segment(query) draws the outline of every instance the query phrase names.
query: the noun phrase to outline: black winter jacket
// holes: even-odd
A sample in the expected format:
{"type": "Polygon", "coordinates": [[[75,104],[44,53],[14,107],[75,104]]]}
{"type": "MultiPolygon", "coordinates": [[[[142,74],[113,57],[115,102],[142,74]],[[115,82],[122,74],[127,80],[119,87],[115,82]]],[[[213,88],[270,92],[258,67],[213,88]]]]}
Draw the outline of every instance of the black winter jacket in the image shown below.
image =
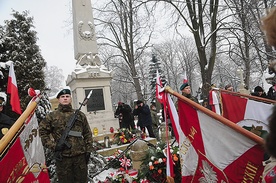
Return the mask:
{"type": "Polygon", "coordinates": [[[138,108],[133,110],[133,115],[138,115],[138,121],[137,126],[143,127],[142,128],[147,126],[152,125],[152,122],[150,110],[148,105],[144,104],[142,107],[138,107],[138,108]]]}

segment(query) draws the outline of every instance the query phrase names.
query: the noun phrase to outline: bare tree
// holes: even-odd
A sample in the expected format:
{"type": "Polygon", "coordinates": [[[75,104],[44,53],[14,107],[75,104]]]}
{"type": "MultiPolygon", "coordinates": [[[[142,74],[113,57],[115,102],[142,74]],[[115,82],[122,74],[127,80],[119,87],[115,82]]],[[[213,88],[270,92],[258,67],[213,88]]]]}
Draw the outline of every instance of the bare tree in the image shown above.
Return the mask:
{"type": "Polygon", "coordinates": [[[201,77],[202,86],[203,96],[207,95],[211,83],[218,82],[220,87],[229,82],[238,86],[239,79],[236,75],[237,69],[243,69],[245,76],[245,83],[248,87],[257,77],[253,78],[252,75],[256,76],[261,75],[266,68],[266,64],[267,60],[273,58],[273,53],[271,47],[267,46],[264,35],[261,30],[260,19],[265,8],[275,5],[275,1],[261,1],[251,0],[247,1],[239,0],[208,0],[204,1],[198,0],[174,1],[160,0],[162,1],[153,0],[121,1],[109,0],[109,3],[105,4],[104,8],[98,8],[98,17],[102,17],[98,21],[98,25],[102,26],[100,37],[104,45],[116,49],[116,54],[110,57],[119,57],[113,66],[118,69],[125,69],[125,71],[120,71],[115,81],[125,81],[133,85],[138,98],[144,98],[147,85],[146,81],[147,77],[146,66],[141,63],[147,63],[152,53],[147,52],[154,30],[150,24],[151,15],[147,12],[156,13],[156,17],[168,18],[161,15],[155,8],[163,7],[169,17],[168,29],[174,28],[174,30],[184,41],[186,32],[182,29],[189,29],[193,38],[195,46],[190,58],[186,55],[188,50],[186,50],[185,44],[180,44],[176,50],[175,48],[177,44],[171,37],[170,44],[166,40],[156,45],[153,51],[162,61],[164,66],[164,70],[167,74],[168,83],[177,87],[178,83],[177,79],[180,73],[186,71],[189,80],[198,80],[194,71],[198,71],[201,77]],[[124,67],[118,63],[123,63],[124,67]],[[119,74],[125,74],[123,77],[119,74]]]}
{"type": "Polygon", "coordinates": [[[195,89],[194,84],[200,84],[200,80],[198,83],[191,81],[198,81],[198,78],[196,77],[196,73],[200,73],[199,68],[195,45],[191,42],[191,38],[183,38],[185,39],[173,40],[168,40],[154,46],[153,52],[157,55],[161,62],[168,84],[174,89],[179,91],[179,87],[183,82],[183,77],[186,72],[187,78],[190,82],[192,88],[195,89]]]}
{"type": "Polygon", "coordinates": [[[149,45],[153,30],[152,25],[153,27],[154,22],[150,19],[151,17],[149,11],[146,6],[139,6],[135,0],[111,0],[102,7],[95,8],[94,12],[96,13],[95,23],[98,29],[101,27],[97,34],[101,45],[109,46],[118,51],[115,51],[116,54],[111,57],[118,57],[116,60],[117,64],[116,64],[115,68],[122,69],[116,75],[116,81],[122,81],[127,82],[133,85],[138,99],[144,99],[144,94],[141,85],[141,76],[142,78],[141,70],[136,70],[142,57],[149,45]]]}
{"type": "Polygon", "coordinates": [[[51,97],[51,96],[55,96],[59,90],[61,90],[64,85],[65,85],[64,80],[63,71],[56,66],[48,66],[46,65],[44,73],[45,73],[45,82],[47,86],[45,87],[49,90],[46,90],[47,95],[51,97]]]}
{"type": "MultiPolygon", "coordinates": [[[[229,39],[228,44],[229,52],[227,53],[233,62],[244,71],[244,82],[247,87],[249,87],[252,80],[252,76],[257,74],[261,76],[267,67],[267,57],[264,50],[264,37],[262,32],[260,28],[260,17],[261,19],[260,11],[264,9],[263,3],[258,3],[254,0],[249,1],[237,0],[230,0],[226,1],[229,8],[232,20],[225,24],[227,28],[226,39],[229,39]]],[[[266,51],[269,51],[268,46],[266,51]]]]}
{"type": "Polygon", "coordinates": [[[132,83],[130,79],[129,78],[129,69],[123,64],[121,57],[116,56],[121,53],[120,52],[111,47],[103,45],[100,45],[99,50],[100,55],[104,65],[106,66],[108,70],[112,70],[112,73],[113,79],[111,82],[111,93],[113,105],[115,106],[118,101],[120,101],[126,103],[130,103],[131,100],[133,100],[132,94],[133,95],[132,83]]]}
{"type": "MultiPolygon", "coordinates": [[[[263,34],[260,28],[261,11],[268,7],[273,5],[272,1],[260,1],[252,0],[248,1],[240,0],[228,0],[222,1],[214,0],[198,1],[194,0],[178,1],[169,1],[163,0],[166,4],[170,4],[173,8],[172,11],[173,23],[176,29],[181,22],[184,22],[193,35],[197,50],[203,85],[203,89],[204,95],[206,95],[209,87],[208,87],[214,77],[213,76],[215,61],[219,58],[222,53],[226,54],[233,60],[226,59],[236,64],[234,68],[242,68],[245,72],[245,83],[248,87],[252,79],[251,77],[252,73],[261,73],[268,67],[264,59],[271,57],[271,48],[265,44],[263,34]]],[[[230,76],[227,80],[236,80],[236,76],[230,76]]],[[[183,35],[184,33],[178,30],[179,35],[183,35]]],[[[150,2],[147,0],[143,1],[143,3],[150,2]]],[[[236,71],[232,71],[232,74],[236,74],[236,71]]],[[[156,3],[160,3],[160,1],[156,1],[156,3]]]]}
{"type": "MultiPolygon", "coordinates": [[[[173,9],[174,16],[173,23],[177,25],[184,21],[186,25],[192,33],[196,47],[200,69],[201,76],[203,85],[203,92],[205,96],[207,95],[211,81],[213,71],[217,52],[217,31],[218,31],[222,20],[218,20],[219,6],[219,0],[208,0],[204,1],[198,0],[174,1],[163,0],[162,2],[169,4],[173,9]]],[[[143,1],[143,3],[150,2],[147,0],[143,1]]],[[[155,1],[158,3],[161,1],[155,1]]]]}

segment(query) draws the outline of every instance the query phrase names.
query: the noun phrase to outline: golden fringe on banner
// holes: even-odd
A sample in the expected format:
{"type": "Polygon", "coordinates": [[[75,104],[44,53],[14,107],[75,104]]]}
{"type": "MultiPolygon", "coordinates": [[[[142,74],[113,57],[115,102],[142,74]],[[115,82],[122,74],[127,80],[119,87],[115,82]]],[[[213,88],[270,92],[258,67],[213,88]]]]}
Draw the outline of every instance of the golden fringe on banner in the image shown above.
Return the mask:
{"type": "Polygon", "coordinates": [[[0,159],[2,158],[5,153],[12,144],[13,142],[17,137],[24,127],[24,124],[27,118],[33,113],[36,108],[38,101],[39,103],[40,98],[38,97],[30,103],[22,114],[16,121],[9,130],[2,138],[0,141],[0,159]]]}

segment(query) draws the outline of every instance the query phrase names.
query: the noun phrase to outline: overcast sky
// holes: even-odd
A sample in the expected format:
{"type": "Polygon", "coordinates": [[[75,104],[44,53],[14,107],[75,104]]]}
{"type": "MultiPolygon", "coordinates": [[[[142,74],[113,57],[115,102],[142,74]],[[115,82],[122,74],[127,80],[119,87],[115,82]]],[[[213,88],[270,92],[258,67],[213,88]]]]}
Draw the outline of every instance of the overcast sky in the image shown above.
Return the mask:
{"type": "Polygon", "coordinates": [[[72,25],[71,4],[71,0],[0,0],[0,24],[4,26],[4,20],[10,19],[12,18],[11,14],[13,9],[20,12],[20,13],[25,10],[29,10],[29,16],[32,16],[34,19],[34,25],[37,32],[37,36],[39,39],[37,43],[40,47],[42,55],[46,61],[48,66],[54,65],[63,70],[63,74],[66,80],[68,74],[71,74],[75,67],[75,63],[74,54],[72,25]]]}

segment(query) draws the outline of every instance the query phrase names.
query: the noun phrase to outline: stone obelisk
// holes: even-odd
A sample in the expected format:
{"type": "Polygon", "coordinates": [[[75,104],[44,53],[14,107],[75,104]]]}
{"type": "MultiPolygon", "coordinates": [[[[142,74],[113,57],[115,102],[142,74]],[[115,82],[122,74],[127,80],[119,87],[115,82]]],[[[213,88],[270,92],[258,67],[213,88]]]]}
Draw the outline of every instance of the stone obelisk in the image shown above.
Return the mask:
{"type": "Polygon", "coordinates": [[[91,0],[72,0],[73,18],[74,46],[74,54],[76,61],[76,67],[72,74],[67,77],[66,83],[70,88],[72,92],[73,102],[73,107],[78,108],[79,104],[91,90],[93,90],[92,95],[89,100],[87,105],[81,109],[86,115],[92,130],[96,127],[99,131],[99,133],[109,130],[110,127],[117,128],[119,127],[118,120],[114,118],[114,114],[111,99],[110,86],[110,82],[112,78],[112,72],[107,70],[105,66],[101,64],[98,54],[97,42],[96,40],[94,22],[92,11],[91,0]]]}

